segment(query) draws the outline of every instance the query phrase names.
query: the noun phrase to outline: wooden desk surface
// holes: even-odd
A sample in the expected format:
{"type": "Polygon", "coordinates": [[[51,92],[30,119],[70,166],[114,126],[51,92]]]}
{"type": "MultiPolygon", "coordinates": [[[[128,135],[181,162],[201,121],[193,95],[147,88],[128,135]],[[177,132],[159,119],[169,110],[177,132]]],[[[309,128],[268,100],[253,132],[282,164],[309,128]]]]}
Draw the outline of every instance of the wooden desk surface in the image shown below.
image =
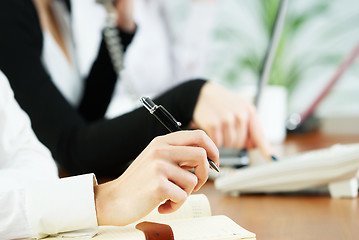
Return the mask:
{"type": "MultiPolygon", "coordinates": [[[[213,215],[226,215],[245,228],[256,233],[258,240],[304,240],[359,239],[359,198],[353,199],[332,199],[328,194],[266,195],[242,195],[238,197],[231,197],[214,189],[213,182],[207,182],[198,193],[205,193],[209,199],[211,206],[213,215]]],[[[292,135],[288,136],[284,144],[277,147],[284,155],[299,152],[330,146],[336,143],[350,143],[359,142],[359,136],[324,136],[318,133],[292,135]]]]}

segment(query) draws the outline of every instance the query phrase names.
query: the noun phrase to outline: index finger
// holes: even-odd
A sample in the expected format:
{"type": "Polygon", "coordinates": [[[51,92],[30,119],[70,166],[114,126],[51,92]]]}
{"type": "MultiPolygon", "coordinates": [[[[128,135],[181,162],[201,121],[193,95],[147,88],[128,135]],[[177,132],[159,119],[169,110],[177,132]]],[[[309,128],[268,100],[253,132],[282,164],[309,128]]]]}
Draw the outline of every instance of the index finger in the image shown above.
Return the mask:
{"type": "Polygon", "coordinates": [[[251,116],[248,127],[250,136],[255,145],[267,159],[271,159],[271,157],[273,154],[273,150],[264,133],[259,120],[255,112],[256,111],[251,111],[251,116]]]}
{"type": "Polygon", "coordinates": [[[204,131],[200,130],[192,130],[190,131],[182,131],[171,133],[165,136],[164,141],[170,145],[177,146],[194,146],[204,148],[207,154],[207,157],[213,161],[216,165],[218,168],[219,166],[219,153],[218,149],[215,144],[204,131]]]}

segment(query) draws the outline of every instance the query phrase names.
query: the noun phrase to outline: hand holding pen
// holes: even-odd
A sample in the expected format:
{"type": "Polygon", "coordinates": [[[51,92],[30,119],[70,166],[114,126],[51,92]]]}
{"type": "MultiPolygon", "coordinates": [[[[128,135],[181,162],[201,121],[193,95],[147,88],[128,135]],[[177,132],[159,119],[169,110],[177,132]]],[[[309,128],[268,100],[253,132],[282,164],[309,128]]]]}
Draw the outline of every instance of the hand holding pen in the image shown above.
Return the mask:
{"type": "Polygon", "coordinates": [[[99,225],[113,225],[124,226],[143,218],[157,207],[160,214],[165,214],[173,212],[180,208],[187,198],[192,192],[200,189],[205,183],[208,178],[208,172],[209,170],[207,157],[209,157],[218,164],[219,160],[219,156],[218,149],[210,138],[202,130],[195,130],[193,131],[181,131],[154,138],[135,160],[131,164],[120,177],[114,180],[94,187],[97,219],[99,225]],[[194,174],[188,170],[194,169],[194,174]]]}
{"type": "MultiPolygon", "coordinates": [[[[170,132],[182,131],[181,127],[180,129],[181,123],[176,120],[164,107],[160,105],[156,105],[150,98],[146,97],[142,97],[140,100],[144,106],[148,109],[150,113],[156,117],[170,132]]],[[[212,168],[218,172],[219,172],[219,170],[215,163],[212,160],[208,159],[211,168],[212,168]]]]}

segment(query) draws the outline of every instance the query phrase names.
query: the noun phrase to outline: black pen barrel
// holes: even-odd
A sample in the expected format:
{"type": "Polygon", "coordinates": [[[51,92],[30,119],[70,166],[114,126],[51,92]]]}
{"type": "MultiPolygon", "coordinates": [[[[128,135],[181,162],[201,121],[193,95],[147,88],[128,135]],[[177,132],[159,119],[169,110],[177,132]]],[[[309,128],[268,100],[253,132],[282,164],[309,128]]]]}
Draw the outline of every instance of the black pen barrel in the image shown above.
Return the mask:
{"type": "Polygon", "coordinates": [[[179,127],[180,123],[176,121],[173,117],[165,108],[160,105],[153,113],[154,116],[167,128],[170,132],[174,132],[179,131],[182,129],[179,127]]]}

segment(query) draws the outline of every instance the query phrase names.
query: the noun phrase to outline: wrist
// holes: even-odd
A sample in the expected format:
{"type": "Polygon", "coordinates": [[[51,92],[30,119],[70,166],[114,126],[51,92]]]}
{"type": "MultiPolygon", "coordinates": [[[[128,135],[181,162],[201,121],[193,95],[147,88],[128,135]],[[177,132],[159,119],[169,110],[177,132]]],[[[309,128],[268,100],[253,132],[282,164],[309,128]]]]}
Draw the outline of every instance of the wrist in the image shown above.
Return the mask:
{"type": "Polygon", "coordinates": [[[101,185],[97,185],[95,186],[94,187],[94,195],[95,207],[97,220],[98,226],[103,225],[102,222],[103,222],[102,219],[103,219],[102,216],[103,211],[102,208],[102,203],[100,195],[101,195],[100,192],[101,185]]]}
{"type": "Polygon", "coordinates": [[[134,21],[130,20],[122,20],[120,17],[117,21],[117,25],[120,30],[125,32],[128,33],[134,33],[136,29],[136,23],[134,21]]]}
{"type": "Polygon", "coordinates": [[[118,193],[120,188],[119,185],[119,181],[115,180],[111,181],[94,187],[95,201],[95,205],[97,220],[99,226],[108,225],[112,225],[123,226],[129,224],[126,220],[126,214],[123,214],[122,217],[119,217],[119,212],[123,213],[123,200],[119,197],[118,193]]]}

